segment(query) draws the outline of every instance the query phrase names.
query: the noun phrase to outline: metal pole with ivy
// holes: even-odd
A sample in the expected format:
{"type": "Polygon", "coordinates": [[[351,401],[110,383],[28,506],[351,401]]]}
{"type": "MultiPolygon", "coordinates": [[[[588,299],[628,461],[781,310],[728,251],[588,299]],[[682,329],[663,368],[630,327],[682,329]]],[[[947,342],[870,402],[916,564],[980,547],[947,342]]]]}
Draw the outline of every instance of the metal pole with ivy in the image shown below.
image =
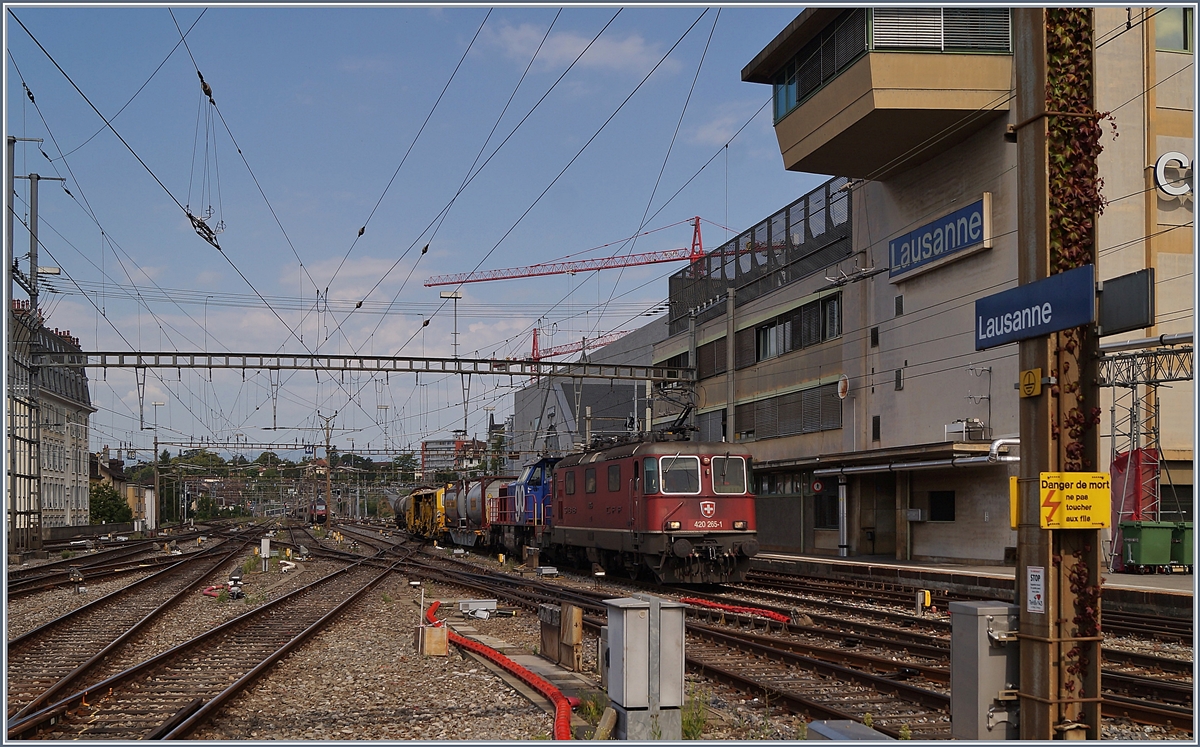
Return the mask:
{"type": "MultiPolygon", "coordinates": [[[[1021,449],[1016,600],[1020,607],[1020,737],[1024,740],[1100,739],[1100,588],[1101,554],[1099,529],[1043,528],[1040,478],[1046,473],[1080,473],[1097,467],[1099,413],[1094,378],[1096,336],[1094,323],[1020,341],[1020,370],[1042,369],[1053,383],[1039,395],[1020,398],[1021,449]]],[[[1095,262],[1095,220],[1102,206],[1096,162],[1103,114],[1094,112],[1092,11],[1085,8],[1013,8],[1015,51],[1018,154],[1018,280],[1023,286],[1095,262]]]]}

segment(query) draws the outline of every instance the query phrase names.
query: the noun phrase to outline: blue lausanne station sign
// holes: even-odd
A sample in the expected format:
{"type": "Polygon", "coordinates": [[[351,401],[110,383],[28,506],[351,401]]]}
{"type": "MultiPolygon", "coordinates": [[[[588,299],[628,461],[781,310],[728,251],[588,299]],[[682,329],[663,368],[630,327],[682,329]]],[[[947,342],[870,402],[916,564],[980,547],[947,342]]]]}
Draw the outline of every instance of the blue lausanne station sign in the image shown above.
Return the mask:
{"type": "Polygon", "coordinates": [[[975,303],[975,350],[982,350],[1091,323],[1095,320],[1095,265],[1087,265],[996,294],[978,299],[975,303]]]}
{"type": "Polygon", "coordinates": [[[990,207],[989,194],[984,198],[889,241],[890,265],[889,277],[893,278],[912,272],[952,254],[971,248],[985,245],[990,239],[988,214],[990,207]]]}

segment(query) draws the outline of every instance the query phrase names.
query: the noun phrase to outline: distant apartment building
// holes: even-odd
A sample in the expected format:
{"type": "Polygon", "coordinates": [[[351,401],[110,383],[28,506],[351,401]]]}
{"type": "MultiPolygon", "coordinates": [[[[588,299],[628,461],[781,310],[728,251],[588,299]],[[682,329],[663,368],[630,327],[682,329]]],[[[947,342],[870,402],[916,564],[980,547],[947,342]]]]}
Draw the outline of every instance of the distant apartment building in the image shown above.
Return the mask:
{"type": "MultiPolygon", "coordinates": [[[[89,524],[89,417],[97,409],[91,405],[86,372],[82,366],[52,366],[42,370],[39,385],[41,427],[40,434],[42,527],[80,526],[89,524]]],[[[49,353],[81,353],[78,340],[65,331],[43,328],[37,332],[40,350],[49,353]]]]}

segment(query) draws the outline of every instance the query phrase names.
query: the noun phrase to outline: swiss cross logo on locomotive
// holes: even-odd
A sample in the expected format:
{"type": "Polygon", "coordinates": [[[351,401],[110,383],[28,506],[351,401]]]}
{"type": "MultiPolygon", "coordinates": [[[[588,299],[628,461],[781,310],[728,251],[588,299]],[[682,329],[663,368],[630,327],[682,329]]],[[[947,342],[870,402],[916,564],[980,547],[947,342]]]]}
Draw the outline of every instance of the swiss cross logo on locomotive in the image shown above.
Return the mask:
{"type": "Polygon", "coordinates": [[[710,518],[715,515],[716,505],[714,501],[702,501],[700,504],[701,513],[706,518],[710,518]]]}

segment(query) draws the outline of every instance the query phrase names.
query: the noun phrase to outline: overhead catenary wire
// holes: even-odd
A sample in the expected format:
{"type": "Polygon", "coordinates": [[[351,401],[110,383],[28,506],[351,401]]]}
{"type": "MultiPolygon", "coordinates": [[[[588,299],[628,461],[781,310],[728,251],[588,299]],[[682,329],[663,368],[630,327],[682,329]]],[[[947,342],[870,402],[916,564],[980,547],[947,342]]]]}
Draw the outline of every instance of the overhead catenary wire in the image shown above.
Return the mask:
{"type": "MultiPolygon", "coordinates": [[[[673,132],[651,191],[637,229],[629,242],[627,252],[631,254],[636,246],[637,238],[649,220],[648,216],[664,174],[698,80],[720,17],[721,9],[717,9],[713,23],[701,54],[696,66],[696,70],[686,96],[673,132]]],[[[625,267],[621,267],[610,292],[609,301],[611,301],[620,281],[624,274],[625,267]]],[[[604,304],[600,313],[603,314],[608,304],[604,304]]],[[[597,325],[601,322],[597,318],[597,325]]]]}
{"type": "MultiPolygon", "coordinates": [[[[456,193],[428,223],[401,255],[382,275],[364,295],[363,301],[376,291],[395,269],[439,220],[443,214],[450,210],[455,200],[476,177],[485,170],[491,161],[504,147],[538,109],[546,99],[620,14],[621,8],[614,14],[547,89],[509,133],[469,177],[456,193]]],[[[353,309],[338,324],[339,329],[353,313],[353,309]]],[[[367,339],[371,339],[376,334],[379,324],[367,339]]],[[[444,303],[439,306],[439,310],[444,307],[444,303]]]]}
{"type": "Polygon", "coordinates": [[[489,8],[471,40],[467,45],[455,68],[451,73],[434,103],[383,190],[351,244],[326,286],[331,286],[359,239],[363,236],[368,225],[394,183],[409,155],[425,129],[445,94],[454,80],[491,15],[493,9],[489,8]]]}
{"type": "MultiPolygon", "coordinates": [[[[625,98],[543,190],[480,260],[472,271],[477,271],[481,266],[533,209],[583,153],[640,89],[705,15],[706,11],[700,14],[697,18],[625,98]]],[[[427,324],[427,322],[416,329],[408,339],[402,344],[397,352],[401,351],[417,337],[427,324]]],[[[445,307],[447,301],[443,300],[435,314],[445,307]]]]}
{"type": "MultiPolygon", "coordinates": [[[[64,187],[64,191],[83,211],[88,217],[100,230],[105,242],[114,247],[118,246],[111,238],[100,223],[95,211],[87,201],[86,192],[70,167],[69,161],[61,155],[59,159],[67,169],[71,177],[72,181],[85,203],[81,204],[72,192],[64,187]]],[[[55,147],[61,154],[56,137],[37,104],[33,101],[35,109],[55,147]]],[[[81,252],[70,242],[66,240],[52,223],[48,221],[44,216],[40,216],[40,223],[62,238],[70,246],[78,253],[86,259],[86,255],[81,252]]],[[[144,306],[149,314],[153,317],[161,330],[162,327],[162,321],[146,303],[141,299],[140,294],[135,292],[134,300],[138,302],[140,308],[144,306]]],[[[99,306],[93,303],[99,315],[104,317],[106,322],[113,328],[127,345],[132,345],[116,327],[99,306]]],[[[128,270],[114,250],[114,257],[132,285],[133,279],[128,270]]],[[[53,252],[39,239],[39,245],[46,253],[48,257],[54,258],[53,252]]],[[[62,267],[62,263],[59,263],[61,271],[70,279],[73,285],[77,288],[79,287],[74,278],[62,267]]],[[[22,223],[27,230],[29,227],[22,218],[22,223]]],[[[54,159],[50,159],[44,152],[42,153],[53,163],[54,159]]],[[[156,372],[156,377],[161,378],[156,372]]],[[[54,262],[59,262],[56,258],[54,262]]],[[[14,68],[16,67],[14,59],[14,68]]]]}
{"type": "MultiPolygon", "coordinates": [[[[105,117],[56,60],[10,8],[8,13],[21,27],[38,48],[107,127],[167,195],[193,223],[200,234],[197,220],[187,209],[116,129],[109,118],[105,117]]],[[[289,335],[298,341],[309,353],[314,352],[305,346],[302,339],[295,331],[266,300],[251,281],[216,241],[210,230],[209,235],[201,234],[204,239],[213,246],[238,275],[288,331],[289,335]]]]}

